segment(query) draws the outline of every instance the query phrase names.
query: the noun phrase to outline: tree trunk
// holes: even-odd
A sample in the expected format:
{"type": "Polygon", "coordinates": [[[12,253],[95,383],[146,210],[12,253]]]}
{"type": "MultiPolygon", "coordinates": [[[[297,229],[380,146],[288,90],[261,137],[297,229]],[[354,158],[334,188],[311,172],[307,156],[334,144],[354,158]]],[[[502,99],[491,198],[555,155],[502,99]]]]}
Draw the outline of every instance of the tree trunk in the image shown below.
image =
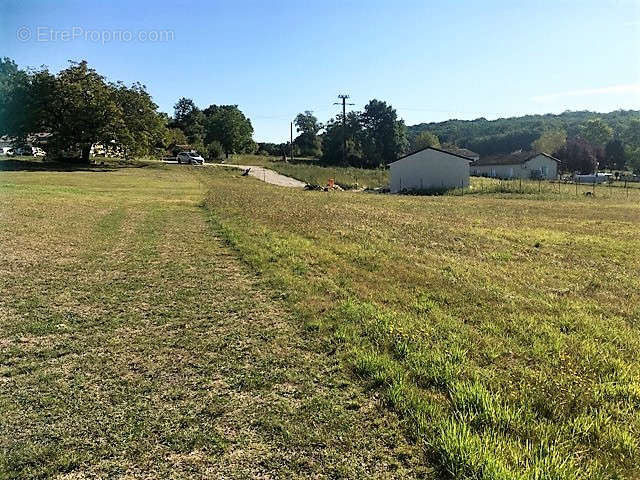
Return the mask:
{"type": "Polygon", "coordinates": [[[88,146],[83,146],[82,149],[82,161],[85,163],[89,163],[89,160],[91,147],[90,145],[88,146]]]}

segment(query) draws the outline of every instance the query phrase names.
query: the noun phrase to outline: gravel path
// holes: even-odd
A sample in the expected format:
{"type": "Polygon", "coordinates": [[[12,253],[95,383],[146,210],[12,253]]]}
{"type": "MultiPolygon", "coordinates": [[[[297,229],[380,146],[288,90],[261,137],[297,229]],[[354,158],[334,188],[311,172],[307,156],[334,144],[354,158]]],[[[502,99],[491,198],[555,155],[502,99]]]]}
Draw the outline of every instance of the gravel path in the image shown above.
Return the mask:
{"type": "Polygon", "coordinates": [[[250,169],[249,175],[271,184],[287,187],[298,188],[304,188],[306,184],[305,183],[296,179],[280,174],[274,171],[260,166],[241,165],[214,163],[207,163],[204,165],[209,165],[227,167],[241,169],[245,170],[250,169]]]}

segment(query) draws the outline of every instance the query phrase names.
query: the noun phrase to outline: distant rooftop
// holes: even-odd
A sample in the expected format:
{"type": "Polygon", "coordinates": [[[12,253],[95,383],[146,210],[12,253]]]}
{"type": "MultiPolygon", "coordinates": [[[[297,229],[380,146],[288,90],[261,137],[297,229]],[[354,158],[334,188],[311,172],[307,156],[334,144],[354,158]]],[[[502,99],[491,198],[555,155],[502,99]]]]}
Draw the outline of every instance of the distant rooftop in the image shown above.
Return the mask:
{"type": "Polygon", "coordinates": [[[461,148],[453,147],[449,148],[445,147],[442,149],[444,150],[457,155],[475,159],[479,158],[480,156],[479,154],[470,150],[466,148],[461,148]]]}
{"type": "Polygon", "coordinates": [[[513,153],[491,155],[483,157],[473,162],[472,166],[501,165],[517,165],[522,164],[540,154],[558,162],[559,160],[545,153],[534,151],[519,151],[513,153]]]}

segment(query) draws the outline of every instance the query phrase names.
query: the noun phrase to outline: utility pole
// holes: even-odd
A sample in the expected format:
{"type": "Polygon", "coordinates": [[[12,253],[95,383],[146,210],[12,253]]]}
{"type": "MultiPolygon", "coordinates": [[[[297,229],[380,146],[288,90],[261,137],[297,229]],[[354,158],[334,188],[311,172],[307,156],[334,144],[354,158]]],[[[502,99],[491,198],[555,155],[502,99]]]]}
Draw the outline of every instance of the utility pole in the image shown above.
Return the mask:
{"type": "Polygon", "coordinates": [[[338,105],[342,104],[343,116],[342,122],[343,124],[343,140],[342,157],[342,161],[343,165],[346,165],[346,105],[355,105],[352,103],[346,103],[346,101],[349,97],[349,95],[341,94],[337,98],[341,99],[341,103],[339,102],[334,103],[334,105],[338,105]]]}
{"type": "Polygon", "coordinates": [[[291,122],[290,125],[290,150],[291,162],[293,163],[294,152],[293,141],[293,122],[291,122]]]}

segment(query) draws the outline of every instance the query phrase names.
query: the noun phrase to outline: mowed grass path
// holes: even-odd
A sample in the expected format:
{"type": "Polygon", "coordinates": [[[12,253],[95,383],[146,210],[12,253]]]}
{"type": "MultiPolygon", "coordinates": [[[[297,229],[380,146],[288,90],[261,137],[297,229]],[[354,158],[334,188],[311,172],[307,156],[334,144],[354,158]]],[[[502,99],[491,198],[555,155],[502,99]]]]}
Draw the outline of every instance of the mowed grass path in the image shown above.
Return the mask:
{"type": "Polygon", "coordinates": [[[294,477],[403,478],[424,475],[423,456],[417,447],[408,444],[397,421],[375,397],[355,386],[326,341],[293,318],[228,247],[222,244],[201,205],[206,187],[189,167],[123,169],[111,172],[0,172],[0,292],[0,478],[215,478],[294,477]]]}
{"type": "Polygon", "coordinates": [[[201,173],[210,186],[206,204],[228,241],[318,335],[332,338],[338,355],[406,420],[413,437],[439,469],[439,476],[461,479],[552,479],[639,478],[640,466],[640,194],[613,189],[588,197],[567,193],[495,194],[431,197],[410,197],[351,193],[287,191],[245,178],[226,179],[226,173],[211,169],[201,173]]]}

